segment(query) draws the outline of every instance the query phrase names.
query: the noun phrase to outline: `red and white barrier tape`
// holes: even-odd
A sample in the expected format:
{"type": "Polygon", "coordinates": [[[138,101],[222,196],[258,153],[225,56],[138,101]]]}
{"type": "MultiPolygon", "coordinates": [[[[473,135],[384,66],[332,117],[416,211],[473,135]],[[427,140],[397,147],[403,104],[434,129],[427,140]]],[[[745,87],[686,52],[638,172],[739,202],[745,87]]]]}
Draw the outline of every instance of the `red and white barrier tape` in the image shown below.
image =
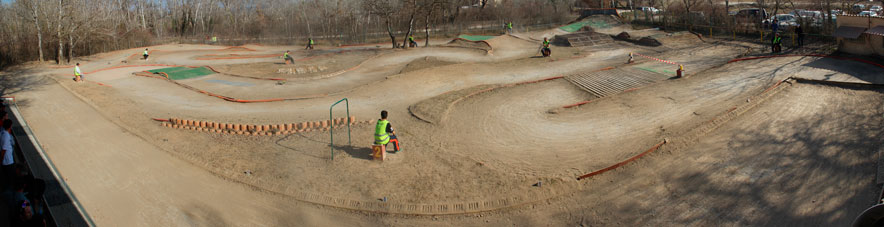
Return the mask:
{"type": "Polygon", "coordinates": [[[644,55],[637,53],[633,53],[633,54],[644,57],[650,59],[665,63],[676,65],[680,65],[680,64],[670,61],[656,58],[644,55]]]}

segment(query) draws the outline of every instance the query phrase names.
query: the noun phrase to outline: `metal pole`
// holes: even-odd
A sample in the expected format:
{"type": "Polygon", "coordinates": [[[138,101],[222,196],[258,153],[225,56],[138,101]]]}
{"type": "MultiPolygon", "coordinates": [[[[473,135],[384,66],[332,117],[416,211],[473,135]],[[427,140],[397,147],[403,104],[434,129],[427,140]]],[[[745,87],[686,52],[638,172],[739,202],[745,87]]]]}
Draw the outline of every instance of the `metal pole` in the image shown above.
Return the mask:
{"type": "Polygon", "coordinates": [[[330,129],[329,127],[330,135],[330,146],[331,160],[334,160],[333,134],[334,128],[334,122],[332,116],[332,111],[333,107],[343,101],[345,101],[347,114],[348,128],[348,146],[352,146],[351,140],[350,123],[349,125],[350,120],[349,109],[349,102],[347,98],[344,98],[340,100],[331,105],[329,111],[329,122],[331,125],[330,129]]]}

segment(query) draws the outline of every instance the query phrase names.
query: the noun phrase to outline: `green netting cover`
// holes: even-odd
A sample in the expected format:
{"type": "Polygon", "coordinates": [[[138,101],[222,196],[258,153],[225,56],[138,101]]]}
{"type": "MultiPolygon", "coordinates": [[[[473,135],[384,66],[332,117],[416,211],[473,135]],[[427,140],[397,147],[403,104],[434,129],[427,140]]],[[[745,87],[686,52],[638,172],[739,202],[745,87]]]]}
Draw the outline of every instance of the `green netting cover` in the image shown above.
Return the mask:
{"type": "Polygon", "coordinates": [[[162,72],[168,74],[170,80],[178,80],[194,78],[212,74],[216,73],[208,68],[202,67],[193,68],[187,67],[169,67],[171,68],[166,68],[151,70],[147,70],[152,73],[158,73],[162,72]]]}
{"type": "Polygon", "coordinates": [[[461,35],[457,38],[473,41],[481,41],[490,39],[495,37],[497,36],[491,36],[473,35],[461,35]]]}

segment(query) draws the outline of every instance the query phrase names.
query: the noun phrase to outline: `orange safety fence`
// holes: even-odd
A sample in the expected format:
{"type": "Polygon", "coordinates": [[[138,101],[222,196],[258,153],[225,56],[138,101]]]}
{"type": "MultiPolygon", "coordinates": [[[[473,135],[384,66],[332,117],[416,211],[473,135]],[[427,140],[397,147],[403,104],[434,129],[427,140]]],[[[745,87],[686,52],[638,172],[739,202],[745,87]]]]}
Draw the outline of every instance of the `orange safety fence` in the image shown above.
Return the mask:
{"type": "Polygon", "coordinates": [[[650,153],[659,149],[662,145],[666,143],[665,140],[660,142],[646,151],[632,157],[628,159],[608,167],[598,170],[589,173],[581,176],[577,177],[577,180],[581,180],[587,178],[604,173],[617,168],[623,166],[644,156],[650,153]]]}

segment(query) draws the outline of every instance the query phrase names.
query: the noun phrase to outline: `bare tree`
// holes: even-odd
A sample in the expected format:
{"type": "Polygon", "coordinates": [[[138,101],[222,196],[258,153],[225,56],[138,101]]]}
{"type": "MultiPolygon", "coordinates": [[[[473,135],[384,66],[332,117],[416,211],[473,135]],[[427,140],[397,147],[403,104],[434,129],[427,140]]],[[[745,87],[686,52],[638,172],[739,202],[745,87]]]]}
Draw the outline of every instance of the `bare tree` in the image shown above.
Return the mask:
{"type": "Polygon", "coordinates": [[[64,10],[65,4],[64,6],[63,0],[58,0],[57,10],[56,31],[56,37],[58,40],[58,50],[56,60],[57,64],[62,64],[64,56],[63,52],[64,48],[64,39],[62,35],[62,27],[64,16],[64,10]]]}
{"type": "MultiPolygon", "coordinates": [[[[318,39],[340,39],[340,43],[389,38],[393,48],[398,47],[397,37],[403,34],[407,37],[417,33],[422,22],[427,46],[432,32],[439,30],[443,33],[455,34],[471,27],[503,18],[517,18],[528,23],[563,23],[569,21],[561,6],[576,0],[501,0],[497,1],[475,0],[7,0],[0,4],[1,11],[13,13],[3,15],[0,26],[3,31],[0,47],[8,57],[0,59],[1,66],[32,60],[45,60],[46,54],[55,51],[57,63],[70,61],[77,56],[167,42],[193,42],[195,37],[221,36],[223,42],[246,42],[246,38],[263,42],[273,42],[282,36],[288,41],[312,37],[318,39]]],[[[478,34],[485,31],[472,30],[478,34]]]]}
{"type": "Polygon", "coordinates": [[[38,2],[40,1],[34,0],[30,0],[30,4],[28,4],[30,7],[33,17],[34,24],[37,31],[36,33],[38,40],[38,48],[39,56],[38,60],[42,63],[44,58],[42,42],[43,43],[42,31],[40,26],[39,17],[39,9],[38,2]]]}
{"type": "Polygon", "coordinates": [[[365,1],[364,4],[365,7],[370,13],[378,16],[384,20],[385,27],[388,34],[391,40],[392,48],[396,48],[396,38],[393,32],[393,23],[392,21],[398,5],[395,1],[391,0],[378,0],[376,1],[365,1]]]}
{"type": "Polygon", "coordinates": [[[417,14],[418,10],[416,2],[418,0],[412,0],[410,1],[406,0],[404,4],[406,6],[401,8],[407,8],[411,9],[411,13],[410,13],[407,32],[406,32],[404,37],[403,38],[403,47],[407,47],[409,41],[408,37],[410,37],[413,31],[414,26],[415,16],[417,14]]]}

